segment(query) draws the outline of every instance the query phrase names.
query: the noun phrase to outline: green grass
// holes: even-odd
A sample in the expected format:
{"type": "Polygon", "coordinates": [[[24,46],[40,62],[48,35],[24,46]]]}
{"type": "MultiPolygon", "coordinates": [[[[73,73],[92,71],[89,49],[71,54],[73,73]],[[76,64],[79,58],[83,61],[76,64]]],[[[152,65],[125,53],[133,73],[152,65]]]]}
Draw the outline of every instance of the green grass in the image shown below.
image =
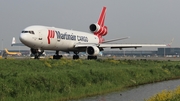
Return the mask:
{"type": "Polygon", "coordinates": [[[177,61],[163,61],[141,60],[115,60],[111,59],[99,60],[71,60],[66,59],[56,60],[33,60],[29,59],[19,60],[10,60],[0,59],[0,100],[3,101],[63,101],[73,99],[77,99],[81,98],[110,92],[124,89],[130,87],[148,83],[166,80],[170,79],[179,78],[180,76],[180,63],[177,61]]]}
{"type": "Polygon", "coordinates": [[[178,87],[177,88],[173,90],[169,90],[168,92],[168,90],[164,90],[157,94],[156,94],[148,99],[149,100],[144,100],[147,101],[180,101],[180,86],[178,87]]]}

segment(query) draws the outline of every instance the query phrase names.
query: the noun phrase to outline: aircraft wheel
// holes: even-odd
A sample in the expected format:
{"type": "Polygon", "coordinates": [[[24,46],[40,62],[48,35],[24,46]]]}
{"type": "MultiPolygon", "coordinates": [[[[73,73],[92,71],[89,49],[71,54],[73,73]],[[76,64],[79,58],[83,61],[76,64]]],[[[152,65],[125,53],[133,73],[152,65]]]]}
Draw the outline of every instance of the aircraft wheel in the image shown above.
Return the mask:
{"type": "Polygon", "coordinates": [[[39,59],[39,58],[36,54],[34,58],[35,59],[39,59]]]}
{"type": "Polygon", "coordinates": [[[73,59],[79,59],[79,55],[73,55],[73,59]]]}
{"type": "Polygon", "coordinates": [[[96,61],[97,57],[98,56],[88,56],[87,58],[88,60],[95,59],[96,61]]]}
{"type": "Polygon", "coordinates": [[[62,55],[53,55],[53,59],[61,59],[62,57],[62,55]]]}
{"type": "Polygon", "coordinates": [[[34,56],[34,59],[39,59],[39,54],[37,52],[34,56]]]}
{"type": "Polygon", "coordinates": [[[94,56],[95,61],[97,58],[97,56],[94,56]]]}
{"type": "Polygon", "coordinates": [[[57,59],[57,56],[55,55],[53,55],[53,59],[57,59]]]}

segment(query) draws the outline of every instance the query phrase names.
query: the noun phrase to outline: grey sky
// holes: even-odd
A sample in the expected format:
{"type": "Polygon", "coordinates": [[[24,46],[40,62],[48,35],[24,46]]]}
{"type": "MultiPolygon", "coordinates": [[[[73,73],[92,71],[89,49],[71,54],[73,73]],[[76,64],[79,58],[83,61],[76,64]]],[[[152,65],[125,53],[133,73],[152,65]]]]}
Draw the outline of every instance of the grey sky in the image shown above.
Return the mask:
{"type": "MultiPolygon", "coordinates": [[[[58,27],[76,30],[89,32],[89,24],[97,22],[100,13],[103,6],[107,6],[106,18],[105,23],[108,27],[108,33],[105,37],[105,39],[119,38],[121,37],[130,36],[130,39],[125,40],[116,42],[117,43],[162,43],[166,42],[166,43],[170,42],[173,37],[175,38],[172,47],[180,47],[179,43],[180,33],[180,0],[0,0],[0,40],[1,38],[0,45],[2,50],[2,38],[3,42],[4,48],[13,49],[17,49],[18,47],[10,47],[11,41],[13,36],[16,37],[16,41],[19,42],[19,35],[22,30],[26,27],[32,25],[42,25],[58,27]]],[[[24,49],[29,49],[27,48],[21,48],[24,49]]]]}

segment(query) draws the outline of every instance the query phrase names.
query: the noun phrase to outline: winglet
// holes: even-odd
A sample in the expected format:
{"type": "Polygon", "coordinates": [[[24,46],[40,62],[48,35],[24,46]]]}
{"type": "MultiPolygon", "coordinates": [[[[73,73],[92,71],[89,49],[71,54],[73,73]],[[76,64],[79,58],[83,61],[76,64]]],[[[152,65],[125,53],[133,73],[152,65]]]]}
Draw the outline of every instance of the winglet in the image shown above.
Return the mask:
{"type": "Polygon", "coordinates": [[[174,38],[172,38],[171,42],[165,46],[171,46],[174,40],[174,38]]]}

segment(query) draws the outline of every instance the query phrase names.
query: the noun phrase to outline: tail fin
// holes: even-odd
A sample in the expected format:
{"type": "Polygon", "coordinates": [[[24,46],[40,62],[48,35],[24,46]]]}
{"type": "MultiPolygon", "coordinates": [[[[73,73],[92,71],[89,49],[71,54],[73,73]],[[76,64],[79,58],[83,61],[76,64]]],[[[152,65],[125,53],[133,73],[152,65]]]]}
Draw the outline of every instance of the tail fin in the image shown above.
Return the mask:
{"type": "Polygon", "coordinates": [[[14,46],[12,45],[16,43],[15,37],[13,37],[12,40],[11,46],[14,46]]]}
{"type": "Polygon", "coordinates": [[[104,24],[106,13],[106,7],[103,7],[102,11],[99,17],[98,24],[100,26],[104,26],[104,24]]]}
{"type": "Polygon", "coordinates": [[[97,22],[98,23],[91,24],[89,27],[90,30],[93,34],[94,32],[94,35],[98,36],[99,39],[99,43],[101,43],[105,40],[101,37],[104,36],[108,33],[108,29],[107,26],[104,25],[106,13],[106,7],[103,7],[102,11],[101,12],[100,16],[97,22]]]}
{"type": "Polygon", "coordinates": [[[6,48],[4,49],[6,53],[10,53],[9,52],[6,48]]]}
{"type": "Polygon", "coordinates": [[[174,38],[172,38],[171,42],[166,45],[167,46],[171,46],[174,40],[174,38]]]}

